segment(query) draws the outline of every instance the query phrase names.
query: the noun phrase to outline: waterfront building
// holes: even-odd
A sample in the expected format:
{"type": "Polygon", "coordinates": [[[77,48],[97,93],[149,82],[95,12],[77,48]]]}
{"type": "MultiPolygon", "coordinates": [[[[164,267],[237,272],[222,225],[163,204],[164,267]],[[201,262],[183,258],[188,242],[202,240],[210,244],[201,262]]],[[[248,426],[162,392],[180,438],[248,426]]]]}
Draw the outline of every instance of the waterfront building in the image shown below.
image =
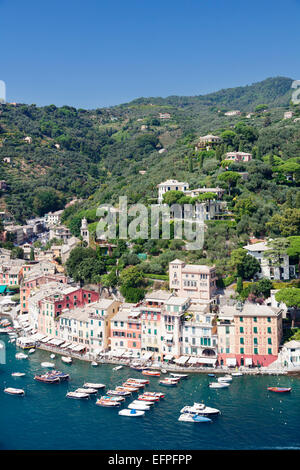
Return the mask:
{"type": "Polygon", "coordinates": [[[110,319],[110,350],[113,352],[117,352],[121,355],[131,350],[135,357],[139,356],[141,352],[141,326],[140,311],[134,303],[123,303],[116,314],[110,319]]]}
{"type": "Polygon", "coordinates": [[[218,316],[217,328],[218,340],[218,365],[237,366],[250,366],[254,365],[267,366],[277,360],[280,342],[282,337],[282,310],[264,305],[246,303],[245,305],[227,306],[221,306],[218,316]]]}
{"type": "Polygon", "coordinates": [[[177,259],[169,263],[169,288],[179,296],[184,297],[190,297],[194,299],[210,300],[215,295],[217,288],[216,284],[217,278],[215,266],[211,267],[204,265],[191,265],[177,259]]]}
{"type": "Polygon", "coordinates": [[[190,304],[190,297],[180,297],[172,296],[170,299],[166,301],[162,314],[162,322],[161,326],[162,340],[162,352],[163,360],[170,360],[173,358],[179,358],[181,354],[182,344],[182,328],[184,320],[184,314],[189,306],[190,304]]]}

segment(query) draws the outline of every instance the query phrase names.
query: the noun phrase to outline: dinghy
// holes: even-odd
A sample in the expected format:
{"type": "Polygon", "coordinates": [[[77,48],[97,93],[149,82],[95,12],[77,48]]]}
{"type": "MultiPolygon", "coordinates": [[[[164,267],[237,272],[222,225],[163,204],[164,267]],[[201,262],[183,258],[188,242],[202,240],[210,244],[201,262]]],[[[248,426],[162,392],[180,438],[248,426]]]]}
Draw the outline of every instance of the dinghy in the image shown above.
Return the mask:
{"type": "Polygon", "coordinates": [[[132,409],[141,410],[145,411],[150,410],[150,406],[145,404],[145,403],[140,402],[139,404],[137,403],[133,403],[128,405],[128,409],[132,409]]]}
{"type": "Polygon", "coordinates": [[[117,366],[112,369],[115,371],[119,370],[123,368],[123,366],[119,365],[121,366],[117,366]]]}
{"type": "Polygon", "coordinates": [[[280,393],[284,393],[289,392],[293,389],[292,388],[280,387],[268,387],[267,390],[270,391],[280,393]]]}
{"type": "Polygon", "coordinates": [[[214,383],[210,383],[209,386],[210,388],[214,388],[218,389],[216,388],[222,389],[220,388],[225,388],[229,387],[230,384],[226,382],[212,382],[214,383]]]}
{"type": "Polygon", "coordinates": [[[85,393],[82,393],[74,391],[75,392],[68,392],[66,395],[66,397],[70,398],[79,399],[85,399],[89,398],[89,394],[85,393]]]}
{"type": "Polygon", "coordinates": [[[131,392],[127,391],[108,390],[106,393],[108,396],[119,396],[124,397],[122,396],[126,397],[131,395],[131,392]]]}
{"type": "Polygon", "coordinates": [[[124,409],[122,410],[117,413],[122,416],[136,417],[143,416],[145,413],[145,411],[132,409],[124,409]]]}
{"type": "Polygon", "coordinates": [[[27,359],[28,357],[29,356],[23,353],[17,353],[15,356],[16,359],[27,359]]]}
{"type": "Polygon", "coordinates": [[[50,362],[42,362],[41,365],[42,367],[47,368],[51,368],[55,367],[55,364],[50,362]]]}
{"type": "Polygon", "coordinates": [[[19,389],[10,387],[6,388],[4,390],[5,393],[13,395],[23,396],[25,395],[25,391],[23,389],[19,389]]]}
{"type": "Polygon", "coordinates": [[[72,362],[72,358],[68,356],[62,356],[61,359],[64,363],[71,364],[72,362]]]}
{"type": "Polygon", "coordinates": [[[94,388],[79,388],[75,390],[75,392],[80,393],[86,393],[90,395],[93,394],[97,394],[98,392],[98,390],[94,388]]]}
{"type": "Polygon", "coordinates": [[[16,377],[22,377],[26,375],[25,373],[19,372],[15,372],[11,374],[11,376],[16,377]]]}
{"type": "Polygon", "coordinates": [[[212,420],[208,418],[202,416],[196,415],[182,414],[178,419],[178,421],[188,422],[197,423],[207,423],[212,422],[212,420]]]}
{"type": "Polygon", "coordinates": [[[99,383],[84,383],[83,387],[89,388],[93,388],[99,390],[97,389],[101,389],[105,388],[105,384],[99,383]]]}

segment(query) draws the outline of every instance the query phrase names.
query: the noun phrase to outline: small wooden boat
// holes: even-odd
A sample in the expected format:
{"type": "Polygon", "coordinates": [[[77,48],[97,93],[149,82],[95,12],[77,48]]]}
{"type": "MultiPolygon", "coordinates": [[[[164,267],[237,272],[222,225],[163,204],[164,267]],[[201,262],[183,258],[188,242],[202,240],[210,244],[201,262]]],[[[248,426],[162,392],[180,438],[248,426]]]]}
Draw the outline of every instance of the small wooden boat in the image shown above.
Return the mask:
{"type": "Polygon", "coordinates": [[[96,401],[96,405],[106,407],[115,407],[120,406],[121,403],[120,402],[108,399],[103,399],[101,398],[96,401]]]}
{"type": "Polygon", "coordinates": [[[127,385],[129,386],[119,386],[115,388],[115,390],[120,391],[121,391],[138,392],[140,388],[131,386],[127,385]]]}
{"type": "Polygon", "coordinates": [[[61,359],[64,363],[71,364],[72,362],[72,358],[68,356],[62,356],[61,359]]]}
{"type": "Polygon", "coordinates": [[[118,412],[118,414],[122,416],[136,417],[143,416],[145,413],[146,412],[142,410],[128,409],[124,409],[118,412]]]}
{"type": "Polygon", "coordinates": [[[151,401],[156,402],[160,400],[160,398],[156,396],[151,396],[142,394],[138,396],[138,400],[143,401],[151,401]]]}
{"type": "Polygon", "coordinates": [[[144,388],[145,386],[145,384],[135,382],[127,381],[122,384],[122,386],[126,387],[130,386],[129,387],[139,388],[138,389],[140,388],[144,388]]]}
{"type": "Polygon", "coordinates": [[[23,389],[19,389],[10,387],[6,388],[4,390],[5,393],[13,395],[23,396],[25,395],[25,391],[23,389]]]}
{"type": "Polygon", "coordinates": [[[74,391],[75,392],[68,392],[66,395],[66,397],[70,398],[79,399],[86,399],[90,397],[89,394],[85,393],[82,393],[74,391]]]}
{"type": "Polygon", "coordinates": [[[158,376],[158,377],[162,374],[158,371],[146,370],[142,370],[142,374],[144,375],[151,376],[158,376]]]}
{"type": "Polygon", "coordinates": [[[147,406],[153,406],[155,403],[155,401],[151,401],[139,400],[133,400],[132,405],[137,404],[137,405],[142,404],[146,405],[147,406]]]}
{"type": "Polygon", "coordinates": [[[59,377],[55,376],[43,375],[35,375],[34,378],[34,380],[45,383],[53,384],[54,383],[60,383],[60,381],[59,377]]]}
{"type": "Polygon", "coordinates": [[[280,393],[284,393],[289,392],[293,389],[289,387],[285,388],[287,387],[268,387],[267,390],[270,391],[280,393]]]}
{"type": "Polygon", "coordinates": [[[99,390],[97,389],[101,389],[105,388],[105,384],[99,383],[84,383],[83,387],[89,388],[93,388],[99,390]]]}
{"type": "Polygon", "coordinates": [[[146,392],[146,390],[143,394],[144,396],[157,397],[160,399],[164,398],[165,396],[165,394],[161,392],[146,392]]]}
{"type": "Polygon", "coordinates": [[[106,393],[108,396],[117,396],[126,397],[131,395],[131,392],[127,391],[108,390],[106,393]]]}
{"type": "Polygon", "coordinates": [[[159,383],[160,385],[167,386],[177,386],[177,381],[166,380],[164,379],[165,380],[160,380],[159,383]]]}
{"type": "Polygon", "coordinates": [[[132,382],[145,384],[149,384],[149,380],[147,379],[134,378],[131,378],[127,379],[127,382],[129,382],[129,381],[132,382]]]}
{"type": "Polygon", "coordinates": [[[98,390],[94,388],[79,388],[75,390],[75,392],[82,393],[86,393],[90,395],[93,394],[97,394],[98,392],[98,390]]]}
{"type": "Polygon", "coordinates": [[[16,377],[22,377],[26,375],[25,373],[17,372],[13,373],[12,372],[11,376],[16,377]]]}
{"type": "Polygon", "coordinates": [[[108,400],[112,401],[121,402],[125,401],[126,398],[121,396],[112,396],[106,395],[101,397],[101,400],[108,400]]]}

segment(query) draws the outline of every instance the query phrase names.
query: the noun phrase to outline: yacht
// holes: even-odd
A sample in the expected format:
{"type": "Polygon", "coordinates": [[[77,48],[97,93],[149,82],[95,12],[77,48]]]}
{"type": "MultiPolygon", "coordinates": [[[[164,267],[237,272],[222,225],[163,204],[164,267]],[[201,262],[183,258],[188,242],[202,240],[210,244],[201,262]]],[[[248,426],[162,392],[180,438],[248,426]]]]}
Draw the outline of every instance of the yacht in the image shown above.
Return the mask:
{"type": "Polygon", "coordinates": [[[180,413],[186,413],[196,415],[194,414],[205,415],[215,415],[220,413],[220,410],[219,410],[215,408],[207,407],[205,404],[201,403],[197,403],[195,401],[193,406],[187,406],[183,407],[180,411],[180,413]]]}
{"type": "Polygon", "coordinates": [[[184,374],[170,373],[170,375],[174,378],[184,379],[188,378],[188,374],[184,374]]]}

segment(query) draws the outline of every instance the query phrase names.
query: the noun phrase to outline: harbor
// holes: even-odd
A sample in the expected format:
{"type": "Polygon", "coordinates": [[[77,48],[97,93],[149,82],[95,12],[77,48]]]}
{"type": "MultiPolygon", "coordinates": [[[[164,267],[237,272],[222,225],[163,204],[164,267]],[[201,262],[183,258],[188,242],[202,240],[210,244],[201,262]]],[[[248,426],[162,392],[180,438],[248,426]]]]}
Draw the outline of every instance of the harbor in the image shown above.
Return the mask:
{"type": "Polygon", "coordinates": [[[277,376],[256,376],[245,374],[233,377],[229,387],[222,389],[210,389],[209,383],[217,381],[216,377],[190,372],[187,379],[181,379],[175,387],[164,387],[158,381],[172,375],[146,376],[139,371],[126,367],[114,371],[115,363],[99,363],[98,367],[93,367],[90,362],[74,358],[72,364],[63,363],[59,354],[50,359],[50,351],[36,349],[35,353],[29,354],[27,359],[18,360],[14,356],[19,349],[2,336],[6,345],[7,361],[0,369],[1,390],[0,401],[3,417],[1,421],[2,448],[9,449],[164,449],[269,449],[293,447],[300,448],[299,433],[300,413],[298,405],[300,389],[299,377],[277,376]],[[150,381],[144,388],[128,397],[120,406],[113,407],[97,406],[96,401],[110,390],[124,386],[130,379],[150,381]],[[117,413],[136,401],[143,392],[161,392],[166,396],[135,420],[117,413]],[[210,417],[211,422],[191,422],[185,417],[178,421],[182,408],[203,402],[208,407],[220,410],[220,414],[210,417]],[[35,381],[33,376],[47,371],[41,367],[41,363],[50,360],[55,363],[55,368],[70,376],[69,380],[52,385],[35,381]],[[105,388],[86,399],[67,399],[65,395],[86,385],[99,384],[105,384],[105,388]],[[18,397],[3,393],[5,387],[23,388],[25,395],[18,397]],[[291,393],[272,393],[267,387],[292,387],[291,393]],[[14,372],[24,372],[25,376],[11,377],[14,372]]]}

